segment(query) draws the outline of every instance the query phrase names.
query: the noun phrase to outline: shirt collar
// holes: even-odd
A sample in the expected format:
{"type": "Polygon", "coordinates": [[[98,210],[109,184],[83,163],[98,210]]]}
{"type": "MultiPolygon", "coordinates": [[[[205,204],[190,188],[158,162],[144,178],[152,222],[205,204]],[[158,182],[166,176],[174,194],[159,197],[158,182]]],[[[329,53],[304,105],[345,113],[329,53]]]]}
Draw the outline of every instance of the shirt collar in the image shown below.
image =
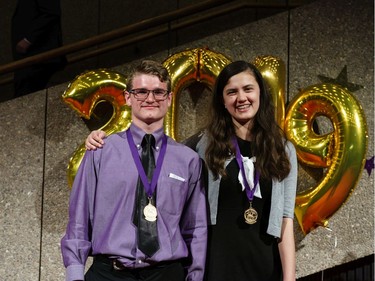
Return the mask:
{"type": "MultiPolygon", "coordinates": [[[[129,128],[132,134],[134,142],[137,147],[138,150],[142,149],[141,148],[141,143],[143,138],[146,133],[140,128],[138,127],[133,123],[131,123],[131,125],[129,128]]],[[[155,150],[158,151],[160,150],[161,145],[162,141],[162,137],[164,134],[164,129],[162,126],[161,128],[153,132],[152,135],[154,136],[155,140],[155,150]]]]}

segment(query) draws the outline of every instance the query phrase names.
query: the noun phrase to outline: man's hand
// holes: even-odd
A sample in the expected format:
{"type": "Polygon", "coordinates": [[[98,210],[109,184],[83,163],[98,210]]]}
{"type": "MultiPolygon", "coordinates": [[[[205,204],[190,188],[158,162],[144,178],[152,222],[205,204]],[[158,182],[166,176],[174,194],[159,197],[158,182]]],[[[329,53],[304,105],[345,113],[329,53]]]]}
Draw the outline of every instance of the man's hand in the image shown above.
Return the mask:
{"type": "Polygon", "coordinates": [[[103,139],[107,136],[105,132],[101,130],[93,130],[86,139],[85,142],[85,146],[87,150],[96,150],[97,148],[101,148],[104,143],[104,141],[103,139]]]}
{"type": "Polygon", "coordinates": [[[21,40],[17,43],[16,47],[16,51],[19,53],[20,53],[24,54],[27,53],[28,50],[31,45],[31,43],[25,38],[21,40]]]}

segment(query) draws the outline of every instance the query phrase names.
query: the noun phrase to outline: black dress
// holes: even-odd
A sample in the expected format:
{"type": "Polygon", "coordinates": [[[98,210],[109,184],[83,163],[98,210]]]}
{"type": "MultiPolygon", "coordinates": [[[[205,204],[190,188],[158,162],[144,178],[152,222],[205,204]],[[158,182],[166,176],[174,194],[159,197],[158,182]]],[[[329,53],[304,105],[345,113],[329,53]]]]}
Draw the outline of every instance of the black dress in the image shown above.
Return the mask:
{"type": "MultiPolygon", "coordinates": [[[[217,219],[217,224],[209,227],[209,241],[206,271],[206,281],[277,281],[282,280],[282,271],[280,258],[277,243],[277,239],[267,234],[266,231],[268,224],[270,210],[272,182],[260,179],[260,183],[262,199],[254,197],[252,205],[258,213],[258,219],[256,223],[252,225],[246,224],[244,218],[244,212],[249,206],[249,201],[238,180],[239,168],[235,158],[226,167],[228,177],[222,178],[220,185],[217,219]]],[[[241,155],[251,157],[251,142],[238,139],[241,155]]]]}

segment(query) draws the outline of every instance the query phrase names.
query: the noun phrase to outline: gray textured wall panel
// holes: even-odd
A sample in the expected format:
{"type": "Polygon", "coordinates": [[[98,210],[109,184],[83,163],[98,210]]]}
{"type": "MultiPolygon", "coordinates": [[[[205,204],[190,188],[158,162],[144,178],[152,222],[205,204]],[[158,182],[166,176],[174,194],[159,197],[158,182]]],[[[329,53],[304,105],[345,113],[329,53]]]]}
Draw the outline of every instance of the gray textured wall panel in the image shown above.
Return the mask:
{"type": "MultiPolygon", "coordinates": [[[[62,263],[59,244],[66,226],[69,191],[66,179],[66,168],[73,151],[83,142],[89,131],[79,116],[62,101],[61,96],[69,83],[66,83],[22,98],[0,103],[1,152],[0,173],[0,221],[1,225],[0,258],[3,262],[0,268],[0,275],[5,276],[5,280],[64,280],[64,269],[62,263]]],[[[368,124],[369,148],[366,157],[370,158],[374,153],[373,37],[373,3],[369,1],[332,0],[319,2],[284,13],[194,42],[158,53],[150,58],[163,61],[171,54],[191,48],[207,47],[223,54],[234,60],[241,59],[252,61],[258,55],[273,55],[281,58],[287,65],[288,101],[303,88],[320,82],[318,75],[336,78],[346,65],[348,81],[365,87],[353,93],[362,104],[368,124]]],[[[358,184],[350,198],[329,221],[330,230],[321,227],[304,236],[296,223],[297,269],[298,278],[374,253],[374,170],[370,176],[364,171],[358,184]]],[[[183,91],[179,108],[179,139],[186,138],[202,125],[202,119],[209,102],[210,91],[200,88],[201,97],[194,97],[190,88],[183,91]]],[[[133,62],[113,69],[126,73],[133,62]]],[[[303,174],[300,180],[301,185],[305,179],[303,174]]],[[[88,37],[93,33],[88,30],[88,37]]]]}

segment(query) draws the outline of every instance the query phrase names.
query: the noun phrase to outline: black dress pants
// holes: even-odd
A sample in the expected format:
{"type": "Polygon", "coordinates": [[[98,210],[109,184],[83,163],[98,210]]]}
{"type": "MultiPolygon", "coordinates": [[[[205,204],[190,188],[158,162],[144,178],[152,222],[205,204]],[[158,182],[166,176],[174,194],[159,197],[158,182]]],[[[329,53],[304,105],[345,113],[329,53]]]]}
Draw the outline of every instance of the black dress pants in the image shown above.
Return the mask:
{"type": "Polygon", "coordinates": [[[85,276],[85,281],[185,281],[185,274],[184,269],[182,263],[178,261],[139,269],[128,269],[118,270],[114,269],[111,263],[106,261],[102,259],[95,259],[95,257],[92,265],[87,272],[85,276]]]}

